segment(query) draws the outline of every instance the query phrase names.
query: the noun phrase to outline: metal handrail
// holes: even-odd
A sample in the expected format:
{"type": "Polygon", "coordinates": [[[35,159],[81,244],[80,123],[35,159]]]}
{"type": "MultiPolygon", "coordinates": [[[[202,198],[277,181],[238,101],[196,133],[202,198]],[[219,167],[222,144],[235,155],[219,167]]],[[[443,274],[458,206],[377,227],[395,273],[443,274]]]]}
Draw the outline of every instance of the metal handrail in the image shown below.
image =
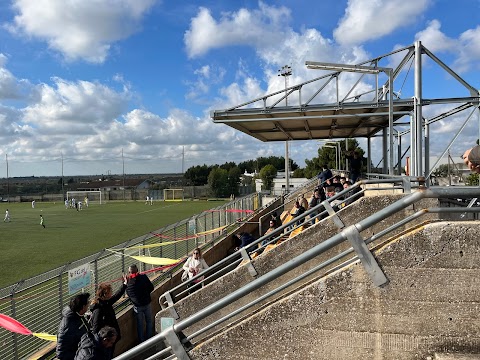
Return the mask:
{"type": "MultiPolygon", "coordinates": [[[[305,222],[314,222],[317,218],[319,219],[328,214],[326,206],[326,203],[331,203],[337,200],[341,200],[345,202],[353,201],[362,196],[365,190],[360,187],[363,185],[389,183],[399,183],[403,184],[403,188],[397,188],[410,192],[411,187],[409,182],[422,182],[424,177],[396,177],[398,178],[367,180],[362,180],[345,189],[311,209],[296,217],[289,222],[281,225],[267,235],[263,235],[244,248],[250,255],[258,251],[282,237],[287,236],[293,232],[305,222]],[[268,240],[264,246],[258,246],[266,240],[268,240]]],[[[225,269],[230,267],[235,268],[242,260],[241,252],[235,252],[211,266],[205,270],[184,282],[167,291],[159,297],[160,306],[164,308],[171,306],[175,303],[175,298],[185,294],[188,286],[193,283],[197,284],[201,283],[203,284],[212,276],[221,273],[225,274],[225,269]]]]}
{"type": "MultiPolygon", "coordinates": [[[[379,222],[418,201],[425,198],[471,198],[480,196],[480,188],[458,187],[451,187],[443,188],[439,187],[431,189],[421,188],[416,192],[412,193],[393,203],[382,210],[344,229],[338,234],[306,251],[300,255],[254,280],[237,290],[174,325],[170,328],[161,332],[138,346],[114,359],[119,360],[128,360],[154,345],[160,340],[164,340],[172,333],[179,333],[189,327],[253,291],[333,247],[347,240],[349,231],[354,228],[359,232],[363,231],[375,225],[379,222]]],[[[184,341],[188,341],[222,322],[232,318],[240,312],[254,305],[293,284],[353,251],[349,249],[303,274],[276,289],[222,318],[190,335],[184,341]]],[[[421,210],[364,241],[369,243],[426,213],[451,212],[456,213],[471,212],[480,213],[480,208],[432,208],[421,210]]]]}

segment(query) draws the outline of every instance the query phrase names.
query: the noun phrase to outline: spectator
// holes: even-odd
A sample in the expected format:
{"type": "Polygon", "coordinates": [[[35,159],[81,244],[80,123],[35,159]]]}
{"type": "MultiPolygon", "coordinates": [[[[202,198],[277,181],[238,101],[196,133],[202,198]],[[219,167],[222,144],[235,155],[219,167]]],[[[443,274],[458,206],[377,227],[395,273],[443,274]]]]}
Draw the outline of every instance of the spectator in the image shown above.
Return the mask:
{"type": "Polygon", "coordinates": [[[318,184],[320,185],[326,181],[326,180],[331,178],[333,176],[332,173],[327,164],[324,164],[322,168],[323,170],[317,176],[318,180],[318,184]]]}
{"type": "MultiPolygon", "coordinates": [[[[103,327],[108,326],[115,329],[117,334],[116,341],[117,342],[121,339],[120,329],[113,306],[121,297],[125,292],[127,285],[127,277],[123,274],[123,284],[114,295],[112,292],[112,288],[111,284],[103,283],[99,285],[94,299],[90,308],[92,314],[90,320],[91,327],[94,334],[99,332],[103,327]]],[[[114,353],[115,343],[110,349],[112,354],[114,353]]]]}
{"type": "Polygon", "coordinates": [[[249,233],[245,232],[242,232],[235,235],[237,239],[238,246],[235,249],[235,251],[239,250],[240,248],[244,248],[251,244],[251,243],[255,241],[254,237],[249,233]]]}
{"type": "Polygon", "coordinates": [[[83,335],[89,331],[88,322],[83,316],[88,309],[88,301],[90,294],[88,293],[81,293],[71,299],[68,306],[65,307],[62,312],[62,318],[58,328],[56,351],[57,359],[62,360],[73,360],[77,351],[79,343],[83,335]]]}
{"type": "MultiPolygon", "coordinates": [[[[272,232],[276,229],[277,225],[275,219],[274,221],[273,219],[269,221],[269,227],[264,234],[264,236],[265,236],[272,232]]],[[[269,237],[262,241],[261,246],[259,243],[259,247],[265,247],[268,243],[268,242],[272,240],[272,237],[269,237]]]]}
{"type": "MultiPolygon", "coordinates": [[[[189,280],[198,274],[208,268],[208,265],[202,256],[200,248],[195,248],[193,251],[192,256],[188,258],[184,265],[183,264],[184,273],[182,276],[182,280],[185,276],[189,280]]],[[[193,283],[189,282],[187,286],[190,294],[199,289],[201,285],[200,284],[201,282],[203,287],[204,276],[197,278],[193,283]]]]}
{"type": "Polygon", "coordinates": [[[464,161],[464,162],[471,171],[476,173],[480,173],[480,145],[476,145],[476,146],[466,150],[462,157],[464,161]]]}
{"type": "Polygon", "coordinates": [[[82,336],[79,348],[75,356],[75,360],[111,360],[113,352],[112,349],[117,340],[117,332],[115,328],[107,326],[100,329],[97,333],[87,333],[82,336]]]}
{"type": "Polygon", "coordinates": [[[352,183],[353,185],[358,180],[361,174],[362,163],[362,159],[359,154],[359,152],[355,150],[356,151],[351,151],[346,157],[350,162],[350,172],[349,179],[352,183]]]}
{"type": "Polygon", "coordinates": [[[129,274],[127,284],[126,292],[133,304],[134,315],[136,319],[138,341],[141,342],[149,338],[153,335],[153,319],[151,303],[151,297],[150,293],[154,290],[154,286],[145,274],[140,274],[136,264],[132,264],[129,268],[129,274]],[[144,329],[144,323],[145,321],[146,331],[144,329]]]}
{"type": "MultiPolygon", "coordinates": [[[[294,218],[298,217],[306,211],[306,209],[301,205],[299,201],[296,201],[294,207],[293,209],[292,207],[291,214],[292,214],[294,218]]],[[[298,226],[303,223],[304,219],[303,219],[296,221],[295,225],[298,226]]]]}
{"type": "Polygon", "coordinates": [[[308,207],[308,203],[307,198],[306,200],[304,194],[303,194],[299,197],[298,201],[299,201],[301,206],[305,209],[309,208],[308,207]]]}

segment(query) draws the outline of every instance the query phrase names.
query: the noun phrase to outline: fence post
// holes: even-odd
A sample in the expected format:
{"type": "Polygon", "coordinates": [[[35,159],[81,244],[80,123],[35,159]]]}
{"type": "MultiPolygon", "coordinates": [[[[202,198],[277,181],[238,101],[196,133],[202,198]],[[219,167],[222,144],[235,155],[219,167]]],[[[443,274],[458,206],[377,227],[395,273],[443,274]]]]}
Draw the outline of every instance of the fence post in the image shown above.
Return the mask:
{"type": "MultiPolygon", "coordinates": [[[[25,281],[23,280],[22,280],[16,284],[12,289],[11,294],[10,292],[11,308],[11,314],[12,318],[16,319],[16,318],[15,297],[14,299],[16,289],[25,281]]],[[[13,332],[12,333],[13,340],[14,346],[14,359],[17,360],[18,358],[18,345],[17,334],[13,332]]]]}

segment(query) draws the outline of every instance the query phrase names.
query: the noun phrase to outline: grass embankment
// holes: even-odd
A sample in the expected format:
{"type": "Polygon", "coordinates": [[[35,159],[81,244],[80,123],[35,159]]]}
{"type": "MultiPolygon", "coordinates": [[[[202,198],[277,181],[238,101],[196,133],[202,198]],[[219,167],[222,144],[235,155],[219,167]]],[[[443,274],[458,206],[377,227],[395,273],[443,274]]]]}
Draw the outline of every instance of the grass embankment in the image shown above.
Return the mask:
{"type": "Polygon", "coordinates": [[[28,278],[107,248],[137,237],[220,205],[225,201],[210,201],[156,202],[152,205],[147,205],[142,201],[137,202],[109,202],[103,205],[93,204],[81,211],[66,209],[63,203],[37,203],[33,210],[30,203],[0,203],[0,268],[2,275],[0,279],[0,289],[23,279],[28,278]],[[11,222],[7,223],[2,222],[7,208],[10,210],[11,222]],[[45,230],[40,224],[40,214],[44,216],[45,230]]]}

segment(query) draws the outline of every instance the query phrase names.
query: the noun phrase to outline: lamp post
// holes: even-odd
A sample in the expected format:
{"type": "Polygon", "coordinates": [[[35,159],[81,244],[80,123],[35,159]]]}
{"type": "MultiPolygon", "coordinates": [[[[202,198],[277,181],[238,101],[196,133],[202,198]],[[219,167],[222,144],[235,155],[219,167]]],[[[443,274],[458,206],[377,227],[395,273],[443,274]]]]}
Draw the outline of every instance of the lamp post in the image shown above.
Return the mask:
{"type": "Polygon", "coordinates": [[[341,145],[339,141],[324,140],[320,140],[319,143],[322,144],[322,147],[331,147],[336,149],[336,153],[337,169],[335,170],[342,170],[339,168],[341,165],[341,145]]]}
{"type": "MultiPolygon", "coordinates": [[[[287,93],[288,83],[288,77],[292,75],[292,69],[289,65],[285,65],[277,72],[279,72],[278,76],[280,76],[284,77],[285,87],[285,106],[288,106],[288,97],[287,93]]],[[[288,137],[285,143],[285,179],[286,183],[285,185],[286,193],[289,193],[289,180],[290,176],[289,171],[289,158],[288,141],[288,137]]]]}

